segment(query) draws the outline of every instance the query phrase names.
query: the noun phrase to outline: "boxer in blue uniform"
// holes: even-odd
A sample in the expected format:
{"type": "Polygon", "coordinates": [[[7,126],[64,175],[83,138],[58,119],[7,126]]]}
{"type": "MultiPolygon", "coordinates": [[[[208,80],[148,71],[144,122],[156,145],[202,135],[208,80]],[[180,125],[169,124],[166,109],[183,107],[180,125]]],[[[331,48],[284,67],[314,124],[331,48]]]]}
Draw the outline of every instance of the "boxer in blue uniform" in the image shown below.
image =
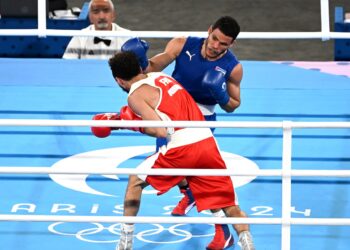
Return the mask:
{"type": "MultiPolygon", "coordinates": [[[[191,37],[180,37],[174,38],[168,42],[163,52],[149,59],[147,57],[148,44],[138,38],[132,38],[123,45],[122,50],[131,50],[137,55],[143,70],[146,72],[151,72],[162,71],[175,60],[175,67],[172,75],[192,96],[197,103],[204,116],[207,121],[216,121],[216,115],[214,111],[216,103],[226,112],[233,112],[241,104],[240,93],[240,85],[243,75],[243,70],[242,66],[236,57],[229,49],[233,46],[241,28],[235,19],[229,16],[222,16],[214,24],[209,27],[207,38],[191,37]]],[[[231,233],[227,225],[215,225],[215,235],[213,240],[206,248],[210,250],[226,249],[233,244],[231,233]]],[[[179,184],[180,190],[184,195],[182,199],[172,212],[172,215],[177,216],[185,215],[195,204],[191,191],[188,186],[186,179],[179,184]]],[[[224,216],[221,210],[217,211],[212,211],[214,216],[224,216]]],[[[157,140],[157,148],[166,143],[157,140]]]]}

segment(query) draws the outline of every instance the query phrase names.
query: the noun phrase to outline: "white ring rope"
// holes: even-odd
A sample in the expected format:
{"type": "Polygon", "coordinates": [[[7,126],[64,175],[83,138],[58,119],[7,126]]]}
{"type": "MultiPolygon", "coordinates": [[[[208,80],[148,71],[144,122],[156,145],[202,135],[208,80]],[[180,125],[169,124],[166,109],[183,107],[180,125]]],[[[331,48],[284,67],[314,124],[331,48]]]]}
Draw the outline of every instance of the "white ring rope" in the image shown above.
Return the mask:
{"type": "Polygon", "coordinates": [[[284,172],[283,170],[269,169],[245,172],[235,172],[225,169],[201,169],[201,171],[197,173],[198,169],[153,169],[145,170],[126,168],[118,168],[111,170],[101,170],[96,167],[96,169],[82,170],[77,170],[71,169],[67,170],[53,169],[49,167],[38,166],[34,167],[16,166],[0,166],[0,174],[70,174],[78,175],[82,174],[97,175],[114,175],[118,174],[125,175],[160,175],[164,176],[168,175],[179,176],[255,176],[276,177],[283,176],[290,177],[288,176],[299,177],[335,177],[346,178],[350,177],[350,170],[292,170],[288,173],[284,172]]]}
{"type": "MultiPolygon", "coordinates": [[[[194,31],[138,31],[117,32],[103,31],[92,31],[47,29],[46,16],[45,12],[46,0],[38,0],[38,29],[0,29],[0,36],[15,36],[19,35],[24,36],[36,36],[40,37],[53,36],[105,36],[128,37],[159,38],[171,38],[181,36],[190,36],[206,37],[208,32],[194,31]]],[[[324,41],[331,39],[350,39],[350,32],[330,32],[329,7],[329,0],[320,0],[321,12],[321,32],[241,32],[238,37],[238,39],[321,39],[324,41]]]]}
{"type": "MultiPolygon", "coordinates": [[[[0,215],[0,221],[21,221],[44,222],[54,221],[67,222],[93,222],[116,223],[153,223],[198,224],[282,224],[283,222],[281,218],[227,218],[205,217],[163,217],[141,216],[134,217],[132,216],[71,216],[49,215],[0,215]]],[[[310,218],[306,219],[296,218],[291,218],[289,223],[297,225],[321,225],[346,226],[350,225],[350,219],[344,218],[334,218],[330,219],[326,218],[310,218]]]]}
{"type": "Polygon", "coordinates": [[[150,121],[144,120],[140,121],[122,120],[65,120],[43,119],[0,119],[0,126],[63,126],[84,127],[88,126],[105,127],[105,126],[112,127],[121,127],[125,128],[130,127],[178,127],[201,128],[213,127],[220,128],[283,128],[285,122],[289,123],[292,128],[350,128],[350,122],[299,122],[285,121],[275,122],[253,121],[181,121],[150,121]]]}
{"type": "MultiPolygon", "coordinates": [[[[196,36],[205,38],[208,34],[207,32],[199,31],[120,31],[116,32],[106,31],[95,31],[73,30],[47,29],[40,31],[37,29],[0,29],[0,36],[37,36],[41,37],[52,36],[83,36],[90,37],[99,36],[122,37],[130,37],[153,38],[170,38],[182,36],[196,36]]],[[[241,32],[236,39],[320,39],[324,40],[335,39],[350,39],[350,32],[241,32]]]]}
{"type": "Polygon", "coordinates": [[[229,170],[219,170],[203,169],[200,173],[195,173],[195,169],[152,169],[146,170],[117,168],[113,170],[102,171],[97,168],[93,170],[63,170],[52,169],[48,167],[8,167],[4,166],[0,167],[0,174],[92,174],[115,175],[113,174],[165,175],[212,176],[261,176],[304,177],[350,177],[350,170],[291,170],[291,140],[292,142],[291,131],[292,128],[350,128],[350,122],[293,122],[289,121],[275,122],[243,122],[233,121],[229,122],[217,121],[127,121],[75,120],[60,120],[34,119],[0,119],[0,126],[98,126],[121,127],[191,127],[191,128],[204,127],[239,128],[283,128],[283,143],[282,170],[271,169],[246,172],[237,172],[233,173],[229,170]]]}

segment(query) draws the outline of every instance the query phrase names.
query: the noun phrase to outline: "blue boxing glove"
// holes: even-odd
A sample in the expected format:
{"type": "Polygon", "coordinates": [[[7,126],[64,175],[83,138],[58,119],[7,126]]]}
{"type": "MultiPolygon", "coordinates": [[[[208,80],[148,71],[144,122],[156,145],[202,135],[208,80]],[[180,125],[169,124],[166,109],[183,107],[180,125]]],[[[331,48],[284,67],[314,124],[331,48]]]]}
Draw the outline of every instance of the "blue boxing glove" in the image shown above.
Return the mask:
{"type": "Polygon", "coordinates": [[[223,72],[220,71],[215,69],[208,70],[205,74],[202,81],[202,86],[208,89],[212,95],[219,105],[224,106],[228,103],[230,98],[226,90],[226,80],[225,80],[223,72]]]}
{"type": "Polygon", "coordinates": [[[147,42],[136,37],[128,40],[122,45],[121,50],[122,51],[131,51],[135,53],[137,57],[142,70],[144,70],[147,68],[148,64],[147,52],[149,48],[149,46],[147,42]]]}

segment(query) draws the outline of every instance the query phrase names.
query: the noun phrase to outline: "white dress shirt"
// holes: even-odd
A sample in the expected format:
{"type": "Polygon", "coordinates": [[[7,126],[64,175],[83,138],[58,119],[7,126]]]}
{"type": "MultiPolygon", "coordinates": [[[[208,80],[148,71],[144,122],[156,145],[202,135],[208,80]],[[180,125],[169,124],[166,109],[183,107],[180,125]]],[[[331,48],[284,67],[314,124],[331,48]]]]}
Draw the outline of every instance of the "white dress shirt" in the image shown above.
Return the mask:
{"type": "MultiPolygon", "coordinates": [[[[68,45],[63,56],[64,59],[108,59],[113,56],[116,52],[120,51],[121,47],[124,43],[126,41],[132,37],[99,37],[102,39],[107,39],[111,41],[109,46],[102,41],[94,44],[94,37],[75,36],[71,40],[68,45]]],[[[114,23],[112,25],[112,31],[130,31],[123,28],[114,23]]],[[[87,30],[94,31],[95,29],[94,25],[90,25],[82,30],[87,30]]]]}

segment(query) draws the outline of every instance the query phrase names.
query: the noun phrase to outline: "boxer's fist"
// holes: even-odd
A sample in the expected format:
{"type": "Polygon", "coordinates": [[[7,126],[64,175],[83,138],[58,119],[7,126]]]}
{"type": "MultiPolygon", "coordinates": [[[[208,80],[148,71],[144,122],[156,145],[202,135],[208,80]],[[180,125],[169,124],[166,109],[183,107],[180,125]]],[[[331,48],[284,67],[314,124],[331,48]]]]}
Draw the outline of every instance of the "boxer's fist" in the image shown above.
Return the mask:
{"type": "Polygon", "coordinates": [[[121,50],[122,51],[131,51],[135,53],[137,57],[142,70],[144,70],[147,68],[148,64],[147,52],[149,48],[149,46],[147,42],[136,37],[128,40],[122,45],[121,50]]]}
{"type": "MultiPolygon", "coordinates": [[[[91,127],[91,130],[93,134],[97,137],[102,138],[108,137],[111,133],[111,131],[116,129],[118,128],[106,127],[91,127]]],[[[119,120],[121,119],[119,114],[117,113],[101,113],[103,114],[98,114],[94,115],[92,119],[95,120],[119,120]]]]}
{"type": "Polygon", "coordinates": [[[226,81],[222,72],[215,69],[211,69],[206,72],[203,78],[202,82],[202,86],[208,89],[213,97],[217,102],[219,104],[222,106],[226,105],[229,101],[230,98],[226,90],[226,81]]]}
{"type": "MultiPolygon", "coordinates": [[[[125,106],[121,108],[120,112],[120,116],[121,120],[142,120],[141,117],[137,116],[131,109],[129,106],[125,106]]],[[[127,128],[124,129],[127,129],[144,133],[144,128],[140,127],[131,127],[127,128]]]]}

